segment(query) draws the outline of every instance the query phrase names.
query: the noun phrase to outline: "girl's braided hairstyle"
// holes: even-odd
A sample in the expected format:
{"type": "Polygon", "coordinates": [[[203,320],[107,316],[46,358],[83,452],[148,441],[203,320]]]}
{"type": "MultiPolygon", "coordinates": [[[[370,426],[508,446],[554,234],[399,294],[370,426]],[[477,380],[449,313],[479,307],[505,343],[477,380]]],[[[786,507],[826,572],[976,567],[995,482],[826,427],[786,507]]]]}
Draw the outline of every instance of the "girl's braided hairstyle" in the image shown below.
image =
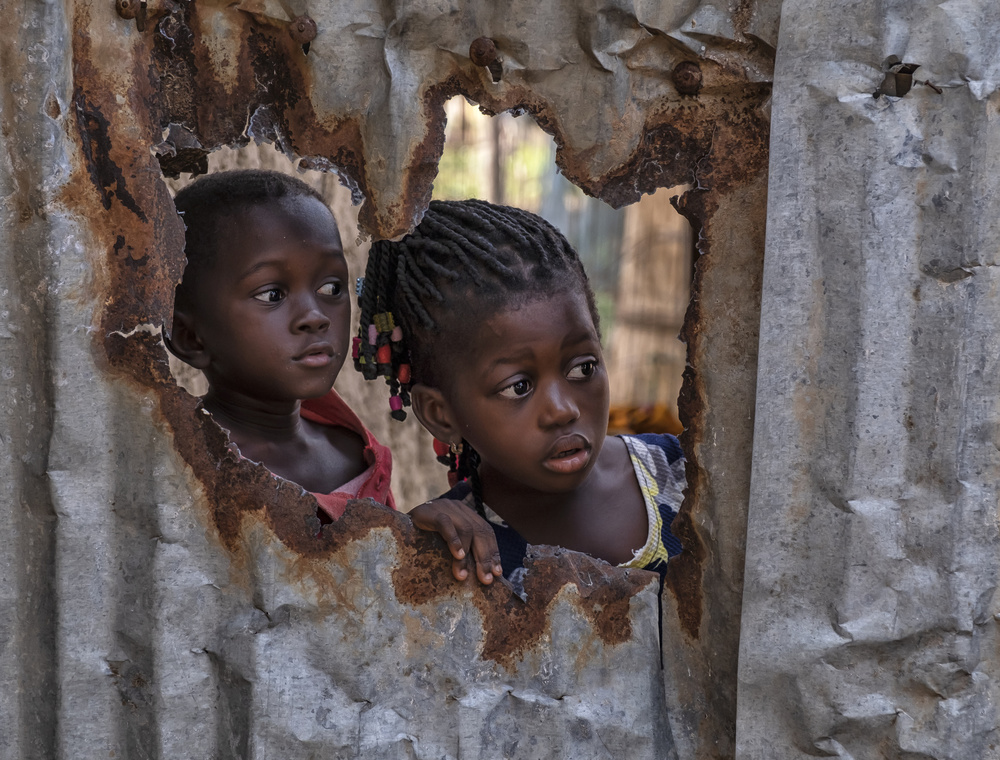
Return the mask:
{"type": "MultiPolygon", "coordinates": [[[[360,295],[360,330],[353,349],[356,368],[368,379],[384,376],[390,388],[390,405],[394,419],[405,419],[411,385],[418,382],[435,387],[447,387],[449,379],[446,369],[466,352],[473,329],[491,314],[541,296],[578,289],[584,293],[596,329],[600,327],[592,289],[576,252],[563,235],[545,220],[524,210],[476,200],[433,201],[417,228],[399,242],[377,241],[372,246],[360,295]]],[[[460,453],[440,456],[458,479],[471,478],[478,509],[482,510],[478,473],[479,456],[465,441],[460,453]]]]}

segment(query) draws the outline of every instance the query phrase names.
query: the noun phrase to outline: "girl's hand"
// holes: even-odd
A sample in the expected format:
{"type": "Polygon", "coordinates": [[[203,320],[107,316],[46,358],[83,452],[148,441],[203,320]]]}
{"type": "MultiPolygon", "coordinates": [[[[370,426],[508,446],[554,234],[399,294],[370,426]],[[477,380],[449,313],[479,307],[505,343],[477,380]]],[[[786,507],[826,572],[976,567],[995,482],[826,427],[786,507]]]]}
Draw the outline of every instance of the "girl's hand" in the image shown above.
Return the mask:
{"type": "Polygon", "coordinates": [[[418,505],[408,513],[414,524],[420,529],[439,533],[446,542],[453,557],[452,570],[454,577],[460,581],[466,580],[473,565],[480,582],[486,585],[491,584],[495,576],[502,576],[502,566],[494,532],[489,523],[462,502],[446,499],[437,499],[418,505]]]}

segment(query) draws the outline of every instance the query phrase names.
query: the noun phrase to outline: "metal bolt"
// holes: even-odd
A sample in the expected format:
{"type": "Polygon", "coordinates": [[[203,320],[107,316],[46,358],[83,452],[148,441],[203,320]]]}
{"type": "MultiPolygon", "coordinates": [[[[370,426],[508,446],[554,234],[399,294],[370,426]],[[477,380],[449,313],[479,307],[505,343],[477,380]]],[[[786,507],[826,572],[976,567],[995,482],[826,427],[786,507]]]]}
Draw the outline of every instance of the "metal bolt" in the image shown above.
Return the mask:
{"type": "Polygon", "coordinates": [[[479,37],[471,43],[469,53],[469,57],[476,66],[486,67],[491,63],[497,60],[497,52],[495,44],[493,40],[486,37],[479,37]]]}
{"type": "Polygon", "coordinates": [[[489,69],[493,82],[500,82],[503,73],[501,60],[493,40],[486,37],[479,37],[470,44],[469,57],[475,65],[489,69]]]}
{"type": "Polygon", "coordinates": [[[679,93],[683,95],[697,95],[701,88],[703,79],[700,67],[697,63],[688,61],[683,61],[674,68],[672,73],[674,85],[679,93]]]}
{"type": "Polygon", "coordinates": [[[145,29],[147,10],[147,4],[146,0],[115,0],[116,11],[121,18],[129,20],[134,19],[138,32],[143,32],[145,29]]]}
{"type": "Polygon", "coordinates": [[[137,13],[138,0],[116,0],[115,4],[118,15],[122,18],[131,20],[135,18],[137,13]]]}
{"type": "Polygon", "coordinates": [[[309,43],[315,39],[317,35],[317,26],[314,20],[307,15],[302,15],[292,20],[289,27],[289,33],[292,39],[298,44],[305,45],[309,43]]]}

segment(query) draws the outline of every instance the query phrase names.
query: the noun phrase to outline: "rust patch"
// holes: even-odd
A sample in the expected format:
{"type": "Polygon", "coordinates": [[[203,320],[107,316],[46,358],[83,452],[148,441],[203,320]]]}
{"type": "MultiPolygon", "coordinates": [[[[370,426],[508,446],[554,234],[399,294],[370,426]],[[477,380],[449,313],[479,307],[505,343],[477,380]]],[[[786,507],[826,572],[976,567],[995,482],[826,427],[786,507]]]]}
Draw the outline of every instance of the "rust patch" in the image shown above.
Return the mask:
{"type": "Polygon", "coordinates": [[[108,120],[97,106],[88,100],[82,88],[76,87],[73,100],[76,113],[76,122],[80,137],[80,145],[90,179],[100,195],[101,202],[105,210],[111,209],[112,198],[116,197],[123,206],[135,214],[140,221],[147,222],[147,217],[129,190],[121,168],[115,163],[111,156],[111,140],[108,120]]]}
{"type": "MultiPolygon", "coordinates": [[[[413,605],[422,605],[450,592],[459,585],[451,575],[449,553],[446,545],[439,535],[417,530],[408,520],[408,529],[406,537],[406,548],[412,550],[408,555],[405,562],[401,561],[392,574],[397,596],[400,600],[413,605]]],[[[485,587],[479,586],[486,596],[493,599],[504,599],[510,592],[497,583],[485,587]]],[[[349,510],[343,517],[350,516],[349,510]]],[[[472,585],[471,579],[467,584],[472,585]]]]}
{"type": "Polygon", "coordinates": [[[61,117],[62,113],[58,99],[54,94],[50,93],[46,98],[44,106],[44,111],[49,118],[55,121],[61,117]]]}
{"type": "Polygon", "coordinates": [[[754,0],[738,0],[736,6],[733,10],[732,22],[734,28],[740,36],[745,36],[748,30],[753,17],[754,9],[754,0]]]}
{"type": "Polygon", "coordinates": [[[526,649],[535,644],[547,628],[548,608],[561,589],[568,584],[575,584],[579,597],[576,605],[594,628],[605,645],[619,644],[629,639],[632,633],[629,611],[631,598],[656,578],[652,573],[619,569],[586,555],[551,547],[532,547],[525,564],[528,571],[524,586],[528,599],[527,605],[512,594],[504,606],[504,615],[487,623],[483,656],[509,665],[526,649]]]}
{"type": "MultiPolygon", "coordinates": [[[[700,373],[696,372],[694,358],[700,338],[700,327],[703,322],[700,295],[703,283],[703,268],[699,260],[695,266],[690,299],[680,337],[686,345],[687,360],[678,401],[679,414],[685,429],[680,438],[685,457],[685,470],[687,485],[684,502],[671,527],[684,548],[683,553],[670,561],[664,585],[674,596],[678,616],[683,630],[692,639],[699,639],[703,610],[702,583],[706,553],[705,547],[698,533],[691,514],[700,494],[708,493],[704,470],[698,464],[699,431],[704,429],[705,403],[706,392],[700,373]]],[[[705,205],[707,200],[705,191],[689,191],[682,198],[673,199],[676,209],[690,221],[695,231],[699,254],[706,255],[709,244],[703,234],[708,211],[705,205]]]]}
{"type": "Polygon", "coordinates": [[[380,238],[396,238],[410,231],[427,206],[444,142],[444,102],[459,93],[481,104],[484,111],[493,114],[508,110],[525,111],[557,142],[557,161],[564,174],[588,193],[618,207],[660,187],[686,183],[698,172],[697,161],[708,154],[720,128],[739,133],[749,160],[728,163],[734,182],[741,166],[755,162],[749,150],[763,118],[759,107],[769,95],[769,84],[748,84],[741,69],[703,61],[704,89],[696,104],[669,99],[650,109],[644,135],[628,161],[604,177],[592,177],[587,150],[574,152],[566,143],[555,108],[535,95],[526,84],[509,84],[500,92],[490,88],[473,65],[456,62],[448,74],[427,83],[422,93],[425,135],[413,148],[406,170],[399,176],[403,200],[387,207],[366,175],[358,116],[330,125],[329,114],[317,115],[307,94],[314,85],[300,49],[285,31],[255,20],[251,14],[232,12],[243,30],[241,48],[234,52],[239,79],[231,91],[217,81],[206,42],[198,37],[198,13],[220,13],[216,8],[189,6],[163,18],[157,30],[154,63],[165,94],[160,127],[173,123],[184,125],[200,138],[206,152],[227,144],[245,144],[250,137],[270,140],[285,153],[314,158],[313,166],[332,166],[366,199],[359,216],[362,228],[380,238]]]}
{"type": "Polygon", "coordinates": [[[548,607],[562,587],[570,583],[576,586],[579,596],[577,607],[594,628],[605,645],[620,644],[631,638],[632,632],[629,614],[631,598],[656,578],[648,572],[616,568],[586,555],[550,547],[534,547],[525,564],[528,570],[524,583],[529,603],[523,604],[514,596],[507,603],[504,618],[488,626],[484,655],[502,662],[510,661],[538,639],[545,630],[548,607]]]}
{"type": "MultiPolygon", "coordinates": [[[[734,98],[736,102],[692,103],[660,112],[647,119],[640,144],[631,161],[587,190],[616,208],[631,203],[661,187],[690,183],[698,190],[724,194],[754,178],[767,163],[769,126],[761,107],[770,93],[770,85],[748,85],[744,85],[744,99],[734,98]]],[[[696,230],[709,217],[691,220],[696,230]]]]}
{"type": "Polygon", "coordinates": [[[680,94],[693,96],[698,94],[701,90],[703,79],[700,67],[697,62],[689,61],[683,61],[673,69],[672,76],[676,89],[680,94]]]}
{"type": "MultiPolygon", "coordinates": [[[[406,176],[404,186],[408,209],[399,209],[395,216],[401,220],[392,231],[399,234],[410,231],[420,220],[431,199],[434,181],[438,172],[438,163],[444,150],[446,113],[443,105],[452,97],[462,92],[462,83],[458,77],[451,77],[443,82],[428,88],[424,96],[424,110],[427,133],[424,139],[415,149],[411,170],[406,176]]],[[[384,213],[392,214],[395,209],[386,209],[384,213]]],[[[367,219],[363,207],[361,217],[367,219]]],[[[370,223],[374,225],[373,218],[370,223]]]]}
{"type": "MultiPolygon", "coordinates": [[[[671,527],[676,537],[681,541],[684,551],[670,561],[664,585],[673,595],[682,629],[693,640],[699,639],[704,607],[703,588],[704,563],[707,556],[706,548],[693,523],[691,515],[690,499],[686,497],[685,502],[671,527]]],[[[690,459],[686,463],[688,482],[688,493],[696,493],[700,479],[692,476],[692,470],[700,475],[701,471],[690,459]]],[[[689,442],[682,439],[682,446],[689,442]]]]}
{"type": "Polygon", "coordinates": [[[631,638],[632,632],[629,610],[631,598],[651,583],[657,582],[656,574],[647,571],[619,568],[584,554],[564,550],[557,547],[534,546],[526,562],[528,573],[525,582],[525,590],[530,600],[534,596],[544,599],[547,606],[559,588],[569,582],[576,584],[580,599],[578,605],[598,632],[603,642],[608,645],[620,644],[631,638]]]}
{"type": "Polygon", "coordinates": [[[163,210],[167,192],[160,181],[148,181],[156,176],[157,166],[147,150],[136,150],[135,142],[144,138],[152,144],[157,131],[155,119],[159,94],[144,76],[145,66],[131,67],[127,61],[143,54],[136,45],[122,49],[117,66],[106,69],[95,65],[108,51],[96,48],[84,29],[89,22],[88,10],[80,7],[76,21],[78,26],[72,37],[75,92],[66,127],[79,133],[79,155],[73,172],[78,175],[63,187],[61,201],[92,221],[91,229],[97,240],[106,240],[104,267],[94,267],[107,279],[97,283],[104,308],[100,328],[106,332],[130,328],[142,323],[158,321],[163,312],[172,306],[173,285],[169,278],[181,272],[174,262],[159,253],[175,231],[163,210]],[[137,73],[137,78],[120,81],[113,78],[121,72],[137,73]],[[118,256],[119,251],[132,249],[129,256],[118,256]],[[136,276],[139,267],[144,276],[136,276]]]}
{"type": "MultiPolygon", "coordinates": [[[[307,94],[314,84],[299,45],[282,29],[257,21],[252,14],[210,6],[174,4],[151,32],[150,76],[161,95],[160,128],[172,123],[185,126],[200,138],[205,153],[223,145],[244,145],[251,136],[273,140],[282,151],[327,160],[367,199],[361,211],[361,226],[378,237],[397,237],[409,231],[425,210],[443,146],[444,126],[443,101],[460,93],[482,104],[491,113],[518,108],[530,112],[543,129],[553,135],[558,147],[558,162],[565,175],[588,192],[616,206],[634,201],[643,193],[687,181],[694,172],[691,156],[705,153],[706,137],[725,115],[739,110],[743,102],[758,105],[766,95],[767,86],[746,84],[742,70],[705,61],[705,91],[698,102],[709,105],[697,114],[690,114],[674,100],[651,108],[646,134],[630,160],[606,177],[591,177],[586,150],[574,153],[566,144],[554,107],[532,94],[529,83],[508,84],[499,95],[469,62],[457,61],[440,80],[427,82],[423,92],[425,137],[415,146],[400,179],[403,200],[397,206],[384,207],[366,175],[358,116],[330,125],[329,114],[317,115],[307,94]],[[212,27],[198,18],[201,14],[227,14],[226,23],[235,24],[243,45],[228,53],[237,73],[236,82],[219,82],[207,47],[214,41],[200,39],[200,29],[212,27]],[[674,126],[675,135],[666,134],[668,125],[674,126]]],[[[202,165],[193,154],[177,164],[167,163],[168,171],[201,171],[202,165]]],[[[655,40],[673,60],[677,57],[667,41],[655,40]]],[[[753,11],[744,0],[741,9],[753,11]]]]}
{"type": "Polygon", "coordinates": [[[149,680],[137,665],[127,660],[119,661],[112,661],[107,661],[113,682],[119,692],[122,705],[133,711],[150,707],[154,701],[151,692],[149,680]]]}
{"type": "MultiPolygon", "coordinates": [[[[639,570],[624,570],[588,556],[554,547],[536,546],[531,548],[525,564],[528,571],[525,581],[526,603],[514,594],[507,584],[497,582],[485,587],[471,581],[466,583],[475,587],[474,600],[483,617],[486,637],[481,656],[511,669],[525,651],[536,645],[547,631],[549,606],[564,586],[573,584],[578,592],[577,606],[605,645],[611,646],[627,642],[632,636],[630,606],[632,597],[656,579],[655,574],[639,570]]],[[[452,591],[457,586],[451,575],[446,546],[439,536],[416,530],[408,520],[409,535],[403,535],[400,550],[405,551],[392,575],[397,598],[412,605],[425,604],[452,591]]]]}
{"type": "MultiPolygon", "coordinates": [[[[160,21],[153,36],[153,43],[149,75],[156,85],[162,101],[162,109],[169,121],[190,128],[198,126],[196,99],[196,91],[194,87],[196,67],[194,48],[194,37],[187,19],[188,5],[176,9],[160,21]]],[[[195,11],[195,5],[190,5],[191,11],[195,11]]]]}
{"type": "MultiPolygon", "coordinates": [[[[696,233],[700,257],[696,263],[689,304],[680,338],[686,343],[688,359],[678,403],[680,416],[685,428],[680,440],[686,456],[687,489],[684,503],[673,525],[673,530],[684,547],[684,552],[670,561],[664,585],[674,597],[679,621],[684,632],[693,640],[699,640],[704,613],[704,563],[709,559],[706,543],[699,534],[692,512],[709,491],[706,473],[698,461],[699,444],[706,429],[706,389],[698,366],[704,319],[700,294],[704,286],[704,267],[713,245],[712,218],[718,209],[720,197],[749,182],[767,168],[769,125],[759,107],[769,88],[753,85],[743,92],[749,99],[707,124],[702,107],[693,106],[680,110],[684,118],[650,127],[646,139],[650,143],[647,152],[660,158],[667,167],[673,161],[673,171],[688,170],[693,189],[673,201],[677,210],[688,219],[696,233]]],[[[656,179],[653,171],[637,169],[639,186],[656,179]]]]}
{"type": "Polygon", "coordinates": [[[123,262],[131,268],[136,269],[148,263],[149,259],[148,253],[142,255],[135,250],[133,246],[127,244],[123,235],[118,235],[113,250],[114,256],[120,256],[124,255],[123,262]]]}

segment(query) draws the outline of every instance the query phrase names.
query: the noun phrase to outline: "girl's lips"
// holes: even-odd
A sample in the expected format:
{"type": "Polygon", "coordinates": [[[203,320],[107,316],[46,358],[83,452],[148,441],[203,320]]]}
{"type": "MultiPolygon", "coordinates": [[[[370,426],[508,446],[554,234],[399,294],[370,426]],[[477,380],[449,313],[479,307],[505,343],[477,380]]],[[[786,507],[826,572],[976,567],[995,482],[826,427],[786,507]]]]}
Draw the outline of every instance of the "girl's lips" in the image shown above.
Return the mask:
{"type": "Polygon", "coordinates": [[[561,455],[549,458],[543,461],[543,465],[546,469],[559,474],[572,474],[580,471],[586,468],[591,456],[591,449],[574,449],[561,455]]]}
{"type": "Polygon", "coordinates": [[[550,471],[560,474],[573,474],[586,468],[590,460],[592,452],[590,444],[583,436],[575,434],[560,438],[549,450],[549,454],[543,462],[543,466],[550,471]]]}
{"type": "Polygon", "coordinates": [[[329,343],[319,343],[311,345],[297,357],[295,357],[295,361],[308,367],[317,368],[321,368],[327,366],[332,362],[334,353],[333,348],[329,343]]]}
{"type": "Polygon", "coordinates": [[[308,367],[320,368],[329,365],[332,361],[332,357],[325,353],[312,353],[304,356],[299,359],[298,362],[308,367]]]}

